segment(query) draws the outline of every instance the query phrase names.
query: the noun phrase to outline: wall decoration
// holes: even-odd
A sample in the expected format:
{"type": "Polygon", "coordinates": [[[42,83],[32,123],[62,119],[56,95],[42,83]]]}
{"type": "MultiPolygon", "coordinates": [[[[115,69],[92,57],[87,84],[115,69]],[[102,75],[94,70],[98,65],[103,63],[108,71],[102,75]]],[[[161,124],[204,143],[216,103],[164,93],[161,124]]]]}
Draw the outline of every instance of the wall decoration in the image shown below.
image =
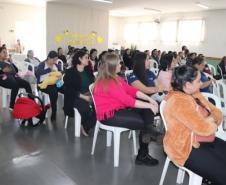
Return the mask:
{"type": "Polygon", "coordinates": [[[83,45],[81,46],[87,45],[102,44],[104,42],[104,38],[101,36],[95,31],[89,32],[91,33],[87,35],[81,34],[73,34],[71,33],[67,30],[66,29],[63,33],[55,36],[55,42],[58,44],[63,43],[69,45],[83,45]]]}

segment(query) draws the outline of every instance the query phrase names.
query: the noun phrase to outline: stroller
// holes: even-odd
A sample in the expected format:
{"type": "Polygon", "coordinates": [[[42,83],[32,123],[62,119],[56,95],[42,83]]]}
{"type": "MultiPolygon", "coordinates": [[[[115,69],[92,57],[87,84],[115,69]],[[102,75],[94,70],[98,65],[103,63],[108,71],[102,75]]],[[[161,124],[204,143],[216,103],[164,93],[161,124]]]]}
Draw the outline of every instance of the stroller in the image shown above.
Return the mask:
{"type": "Polygon", "coordinates": [[[43,123],[45,119],[47,110],[50,108],[50,105],[48,104],[44,106],[43,102],[42,101],[38,96],[34,96],[33,94],[20,93],[19,96],[20,97],[16,100],[12,114],[15,119],[20,119],[21,121],[21,125],[25,125],[25,124],[27,121],[30,126],[35,126],[39,125],[43,123]],[[37,118],[38,122],[37,120],[36,123],[33,123],[33,119],[31,118],[37,118]],[[38,103],[37,104],[35,100],[37,100],[38,103]]]}

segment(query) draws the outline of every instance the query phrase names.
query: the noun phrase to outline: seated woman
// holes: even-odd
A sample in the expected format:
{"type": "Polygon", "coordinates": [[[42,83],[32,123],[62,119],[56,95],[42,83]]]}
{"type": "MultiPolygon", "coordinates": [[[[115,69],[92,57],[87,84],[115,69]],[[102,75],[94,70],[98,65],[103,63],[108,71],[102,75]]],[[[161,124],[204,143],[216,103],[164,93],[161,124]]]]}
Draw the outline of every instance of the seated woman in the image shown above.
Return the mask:
{"type": "Polygon", "coordinates": [[[166,89],[166,91],[169,91],[171,88],[171,83],[170,85],[172,74],[173,69],[175,68],[178,63],[177,56],[175,54],[171,53],[170,54],[166,54],[162,57],[160,61],[159,74],[157,78],[159,83],[161,83],[162,84],[164,89],[166,89]]]}
{"type": "Polygon", "coordinates": [[[26,57],[25,61],[31,63],[36,67],[39,65],[40,61],[38,58],[34,57],[34,53],[33,50],[28,50],[27,55],[27,59],[26,57]]]}
{"type": "Polygon", "coordinates": [[[102,64],[100,65],[97,79],[95,83],[93,91],[94,99],[96,106],[96,110],[97,118],[101,123],[112,126],[128,128],[134,130],[140,130],[139,140],[140,148],[138,152],[138,156],[136,158],[136,164],[153,165],[158,165],[158,160],[150,156],[148,152],[148,145],[151,139],[152,129],[152,125],[154,121],[154,116],[158,110],[158,104],[152,99],[148,96],[134,88],[130,86],[120,77],[117,74],[120,70],[121,67],[119,57],[114,54],[106,54],[103,58],[102,64]],[[126,108],[137,108],[141,110],[138,112],[126,108]],[[136,98],[142,99],[138,101],[136,98]]]}
{"type": "Polygon", "coordinates": [[[205,92],[212,93],[212,82],[213,84],[214,80],[208,78],[203,71],[204,71],[205,67],[205,64],[204,57],[196,57],[192,62],[192,66],[196,68],[199,72],[200,71],[201,76],[201,80],[202,84],[200,88],[201,93],[202,92],[205,92]]]}
{"type": "Polygon", "coordinates": [[[8,56],[6,48],[0,47],[0,86],[5,87],[3,88],[11,89],[10,105],[10,109],[13,109],[15,102],[16,97],[20,88],[24,88],[25,89],[27,93],[32,93],[32,90],[30,84],[26,81],[17,76],[18,69],[13,63],[7,62],[7,58],[8,56]]]}
{"type": "Polygon", "coordinates": [[[216,137],[214,140],[214,136],[218,126],[222,121],[222,112],[211,103],[206,100],[199,91],[201,84],[201,73],[196,69],[189,66],[180,66],[175,69],[172,78],[172,85],[173,91],[169,92],[166,98],[166,104],[163,111],[167,126],[167,131],[164,138],[164,150],[172,161],[179,166],[184,166],[200,176],[209,180],[218,185],[224,185],[226,181],[226,174],[225,176],[226,168],[226,142],[216,137]],[[204,142],[208,137],[209,135],[214,141],[204,142]]]}
{"type": "Polygon", "coordinates": [[[82,129],[82,133],[87,136],[88,136],[88,131],[94,126],[96,122],[96,118],[95,113],[91,110],[90,106],[91,102],[91,97],[89,91],[89,85],[94,82],[94,77],[89,65],[88,66],[89,58],[88,60],[88,55],[85,51],[81,50],[78,50],[73,57],[72,62],[72,67],[67,70],[66,71],[64,78],[65,93],[64,100],[64,109],[65,115],[72,117],[74,116],[74,112],[73,108],[76,107],[81,115],[82,119],[82,124],[84,129],[82,129]]]}
{"type": "Polygon", "coordinates": [[[221,77],[222,78],[224,78],[225,80],[226,76],[226,56],[224,56],[221,60],[221,61],[218,65],[217,70],[221,77]]]}
{"type": "Polygon", "coordinates": [[[133,59],[134,66],[133,67],[133,73],[132,73],[127,77],[128,83],[142,92],[146,94],[151,95],[162,91],[165,90],[161,85],[157,83],[155,74],[151,71],[149,70],[150,66],[150,62],[149,57],[146,53],[142,52],[140,52],[136,54],[133,59]]]}
{"type": "MultiPolygon", "coordinates": [[[[43,82],[46,77],[47,79],[51,72],[57,71],[61,71],[56,63],[58,58],[58,56],[57,52],[53,51],[50,51],[45,61],[40,63],[35,72],[36,77],[37,79],[37,83],[39,84],[43,82]]],[[[59,92],[63,93],[63,86],[59,88],[54,84],[55,85],[48,85],[47,88],[43,89],[38,89],[45,93],[49,95],[51,106],[52,111],[51,120],[54,121],[56,120],[57,105],[58,93],[59,92]]]]}
{"type": "Polygon", "coordinates": [[[97,67],[98,63],[97,65],[98,61],[97,56],[97,50],[93,48],[93,49],[90,50],[90,57],[89,55],[90,59],[89,61],[92,67],[93,72],[97,71],[97,67]]]}

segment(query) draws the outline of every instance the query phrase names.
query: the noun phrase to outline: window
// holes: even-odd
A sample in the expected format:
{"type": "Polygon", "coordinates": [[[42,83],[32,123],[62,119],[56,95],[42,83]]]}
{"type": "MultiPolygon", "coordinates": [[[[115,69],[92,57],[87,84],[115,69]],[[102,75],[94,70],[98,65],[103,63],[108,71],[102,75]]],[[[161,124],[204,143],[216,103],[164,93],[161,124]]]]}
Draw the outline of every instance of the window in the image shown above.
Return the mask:
{"type": "Polygon", "coordinates": [[[167,43],[174,43],[176,42],[177,32],[177,22],[175,21],[171,21],[169,22],[164,22],[161,24],[160,37],[162,42],[167,43]]]}
{"type": "Polygon", "coordinates": [[[140,41],[151,41],[156,40],[157,36],[157,27],[156,23],[141,23],[139,26],[138,32],[139,31],[138,35],[139,35],[138,37],[140,41]]]}
{"type": "Polygon", "coordinates": [[[127,43],[133,43],[133,44],[137,43],[138,33],[138,24],[126,24],[125,27],[124,34],[124,38],[127,43]]]}
{"type": "Polygon", "coordinates": [[[194,43],[198,43],[204,40],[204,21],[202,20],[181,20],[183,21],[179,21],[178,30],[178,41],[181,42],[194,43]]]}

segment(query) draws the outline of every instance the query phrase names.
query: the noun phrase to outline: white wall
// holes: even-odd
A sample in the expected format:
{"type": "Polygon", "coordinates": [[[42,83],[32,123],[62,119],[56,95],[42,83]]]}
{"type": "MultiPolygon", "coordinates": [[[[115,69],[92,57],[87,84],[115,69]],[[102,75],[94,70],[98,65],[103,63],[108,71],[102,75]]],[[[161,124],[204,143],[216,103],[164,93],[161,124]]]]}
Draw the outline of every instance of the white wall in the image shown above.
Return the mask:
{"type": "Polygon", "coordinates": [[[30,6],[11,4],[0,4],[0,15],[1,19],[0,38],[2,44],[5,43],[9,49],[14,47],[15,44],[17,39],[21,39],[22,42],[25,47],[25,54],[28,49],[33,49],[35,53],[35,55],[41,59],[46,55],[46,44],[45,31],[46,33],[45,24],[45,7],[41,6],[30,6]],[[26,34],[26,40],[27,41],[23,42],[23,38],[16,38],[16,35],[18,35],[18,33],[16,29],[16,23],[18,22],[26,22],[26,24],[30,26],[27,28],[25,28],[29,34],[26,34]],[[14,30],[11,33],[10,30],[14,30]]]}
{"type": "MultiPolygon", "coordinates": [[[[98,35],[104,38],[104,42],[100,44],[86,45],[88,49],[95,48],[99,50],[99,51],[106,50],[108,45],[108,34],[109,16],[108,11],[106,11],[85,7],[80,5],[64,4],[60,4],[49,2],[46,7],[47,11],[47,49],[48,51],[56,49],[60,46],[66,49],[68,45],[66,41],[69,37],[65,37],[64,32],[66,30],[73,34],[89,35],[92,31],[96,31],[98,35]],[[60,44],[55,41],[55,35],[63,35],[63,40],[60,44]]],[[[83,47],[83,44],[79,45],[74,45],[74,47],[83,47]]]]}
{"type": "MultiPolygon", "coordinates": [[[[161,22],[169,20],[190,19],[205,18],[205,40],[198,45],[190,45],[189,48],[190,50],[195,52],[202,53],[207,56],[217,57],[221,57],[226,55],[226,49],[225,51],[226,43],[226,39],[225,35],[226,31],[226,26],[225,22],[226,18],[226,10],[217,10],[213,11],[206,11],[198,12],[184,13],[166,14],[155,16],[128,17],[124,18],[109,18],[114,20],[114,24],[109,25],[110,30],[114,28],[117,23],[122,27],[127,23],[143,22],[152,21],[157,17],[160,18],[161,22]]],[[[147,48],[140,48],[141,49],[149,49],[158,48],[162,50],[177,50],[177,51],[181,49],[181,44],[166,45],[158,41],[150,42],[147,48]]],[[[114,38],[115,42],[121,42],[125,44],[123,37],[124,32],[120,30],[115,29],[114,38]]],[[[109,22],[112,23],[112,21],[109,22]]],[[[111,35],[108,36],[111,37],[111,35]]],[[[139,44],[138,47],[139,48],[139,44]]]]}

